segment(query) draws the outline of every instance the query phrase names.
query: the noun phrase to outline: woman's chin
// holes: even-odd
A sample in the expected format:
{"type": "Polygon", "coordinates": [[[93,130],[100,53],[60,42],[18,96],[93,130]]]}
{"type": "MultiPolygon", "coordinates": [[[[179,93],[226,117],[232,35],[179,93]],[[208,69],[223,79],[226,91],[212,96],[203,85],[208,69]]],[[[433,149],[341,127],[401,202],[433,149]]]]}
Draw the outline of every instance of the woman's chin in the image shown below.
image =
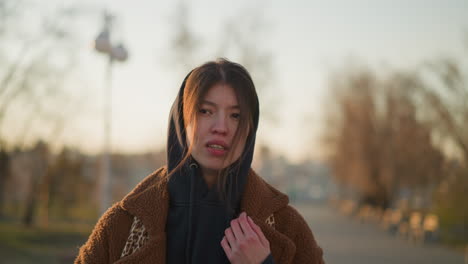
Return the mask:
{"type": "Polygon", "coordinates": [[[201,163],[199,162],[201,166],[204,170],[208,171],[211,173],[218,173],[219,171],[224,169],[228,167],[231,164],[224,164],[221,162],[203,162],[201,163]]]}

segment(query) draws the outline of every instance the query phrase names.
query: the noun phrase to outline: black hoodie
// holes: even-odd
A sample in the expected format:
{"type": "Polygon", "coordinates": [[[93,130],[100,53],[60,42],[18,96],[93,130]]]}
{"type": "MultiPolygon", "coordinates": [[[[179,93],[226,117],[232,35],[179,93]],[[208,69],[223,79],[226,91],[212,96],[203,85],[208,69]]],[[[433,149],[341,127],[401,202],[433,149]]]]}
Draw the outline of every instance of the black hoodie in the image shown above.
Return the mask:
{"type": "MultiPolygon", "coordinates": [[[[195,160],[191,158],[179,169],[173,173],[168,183],[170,203],[166,227],[167,237],[167,263],[173,264],[190,263],[198,264],[225,263],[229,262],[220,243],[225,231],[230,225],[230,221],[239,215],[240,202],[252,161],[259,115],[258,98],[256,98],[256,105],[253,112],[254,128],[248,136],[245,147],[240,159],[230,166],[227,180],[226,193],[228,197],[229,204],[220,201],[216,188],[208,188],[202,176],[198,165],[195,160]]],[[[167,160],[169,172],[173,171],[187,151],[187,145],[185,139],[185,129],[183,114],[183,95],[186,81],[190,72],[182,83],[177,97],[172,107],[170,116],[167,147],[167,160]],[[180,132],[181,138],[177,137],[176,131],[180,132]]],[[[271,255],[267,258],[271,260],[271,255]]]]}

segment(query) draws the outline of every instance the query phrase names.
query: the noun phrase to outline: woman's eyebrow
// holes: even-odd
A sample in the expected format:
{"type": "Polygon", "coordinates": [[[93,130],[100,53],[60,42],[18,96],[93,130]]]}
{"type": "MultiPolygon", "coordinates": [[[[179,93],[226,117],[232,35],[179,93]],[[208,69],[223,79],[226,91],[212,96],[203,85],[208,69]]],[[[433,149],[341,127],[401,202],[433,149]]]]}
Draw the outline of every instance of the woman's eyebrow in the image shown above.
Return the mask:
{"type": "MultiPolygon", "coordinates": [[[[207,100],[204,100],[200,103],[202,104],[206,104],[217,108],[219,106],[215,103],[207,100]]],[[[240,109],[239,105],[231,105],[233,106],[229,106],[228,108],[235,109],[240,109]]]]}

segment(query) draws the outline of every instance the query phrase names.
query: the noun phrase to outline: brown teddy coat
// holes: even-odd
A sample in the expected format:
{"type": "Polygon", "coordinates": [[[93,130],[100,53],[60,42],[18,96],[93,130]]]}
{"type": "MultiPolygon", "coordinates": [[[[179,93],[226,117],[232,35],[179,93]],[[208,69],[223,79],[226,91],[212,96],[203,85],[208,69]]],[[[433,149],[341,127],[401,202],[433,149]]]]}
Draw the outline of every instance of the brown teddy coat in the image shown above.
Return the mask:
{"type": "MultiPolygon", "coordinates": [[[[121,201],[115,204],[100,218],[88,240],[80,249],[79,254],[74,263],[165,263],[166,247],[166,239],[165,228],[169,205],[169,199],[167,187],[168,180],[166,167],[162,167],[147,177],[121,201]],[[121,258],[124,247],[128,242],[130,230],[135,217],[138,218],[144,226],[149,237],[140,248],[131,254],[121,258]]],[[[323,264],[323,251],[317,244],[312,233],[303,217],[292,207],[288,203],[288,197],[268,184],[252,170],[250,170],[244,194],[241,201],[241,211],[245,211],[260,227],[270,243],[270,247],[275,263],[282,264],[294,263],[301,264],[309,263],[316,264],[323,264]]]]}

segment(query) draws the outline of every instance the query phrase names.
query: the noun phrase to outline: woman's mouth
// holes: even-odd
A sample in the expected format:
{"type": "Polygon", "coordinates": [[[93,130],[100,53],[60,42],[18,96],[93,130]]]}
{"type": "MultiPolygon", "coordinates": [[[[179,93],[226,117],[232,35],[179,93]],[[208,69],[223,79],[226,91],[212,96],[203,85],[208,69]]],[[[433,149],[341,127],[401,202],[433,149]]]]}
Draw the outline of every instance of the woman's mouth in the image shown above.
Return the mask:
{"type": "Polygon", "coordinates": [[[220,142],[213,143],[209,142],[206,146],[209,153],[214,156],[222,156],[226,154],[228,150],[228,149],[224,143],[220,142]]]}

